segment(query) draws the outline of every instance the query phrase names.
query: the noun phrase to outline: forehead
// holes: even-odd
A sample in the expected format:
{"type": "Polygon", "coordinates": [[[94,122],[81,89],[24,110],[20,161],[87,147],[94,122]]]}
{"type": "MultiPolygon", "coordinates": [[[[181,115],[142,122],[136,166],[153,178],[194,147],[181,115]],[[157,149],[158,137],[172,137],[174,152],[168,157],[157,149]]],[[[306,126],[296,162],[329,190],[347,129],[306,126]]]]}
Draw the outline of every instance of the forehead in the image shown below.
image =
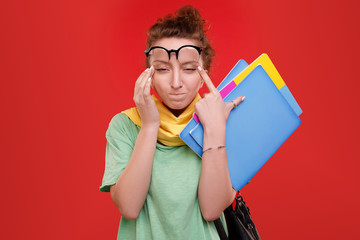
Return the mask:
{"type": "Polygon", "coordinates": [[[194,45],[199,46],[199,45],[196,40],[185,38],[163,38],[156,41],[153,46],[160,46],[165,48],[169,50],[174,49],[176,50],[177,49],[184,45],[194,45]]]}

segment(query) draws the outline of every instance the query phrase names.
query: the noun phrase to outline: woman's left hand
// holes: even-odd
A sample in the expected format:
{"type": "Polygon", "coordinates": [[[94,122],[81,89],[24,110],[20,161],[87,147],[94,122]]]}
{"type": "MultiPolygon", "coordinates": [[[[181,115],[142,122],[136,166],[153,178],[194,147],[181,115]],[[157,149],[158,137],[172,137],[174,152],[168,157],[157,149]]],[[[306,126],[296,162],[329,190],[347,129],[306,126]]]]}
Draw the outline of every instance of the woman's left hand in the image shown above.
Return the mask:
{"type": "Polygon", "coordinates": [[[213,84],[206,71],[199,66],[198,70],[210,93],[205,94],[203,98],[198,101],[195,106],[195,111],[205,130],[207,128],[216,129],[222,126],[226,127],[226,122],[229,115],[232,109],[233,109],[243,101],[245,97],[243,96],[238,97],[234,100],[230,102],[224,102],[219,92],[213,84]]]}
{"type": "Polygon", "coordinates": [[[226,122],[231,111],[233,109],[244,100],[242,96],[237,98],[231,102],[224,102],[219,92],[215,87],[204,69],[198,68],[199,72],[209,91],[204,97],[197,102],[195,106],[195,111],[204,128],[203,150],[212,150],[202,155],[202,166],[198,193],[199,197],[199,202],[202,214],[209,222],[219,217],[226,207],[228,207],[234,199],[235,195],[235,192],[232,187],[227,162],[227,157],[226,153],[227,149],[218,147],[225,146],[226,140],[226,122]]]}

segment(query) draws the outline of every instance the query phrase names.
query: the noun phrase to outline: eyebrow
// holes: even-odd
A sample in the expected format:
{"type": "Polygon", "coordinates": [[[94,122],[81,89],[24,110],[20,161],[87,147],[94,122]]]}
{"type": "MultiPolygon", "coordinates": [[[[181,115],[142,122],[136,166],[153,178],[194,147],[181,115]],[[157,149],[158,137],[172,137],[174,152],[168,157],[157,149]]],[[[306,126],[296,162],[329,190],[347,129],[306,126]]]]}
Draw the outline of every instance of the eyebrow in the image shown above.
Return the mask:
{"type": "MultiPolygon", "coordinates": [[[[151,63],[153,64],[156,63],[160,63],[171,66],[172,64],[169,63],[171,62],[159,60],[155,60],[151,63]]],[[[186,61],[188,62],[181,63],[180,66],[185,66],[183,65],[192,64],[196,65],[200,64],[196,61],[186,61]]]]}
{"type": "Polygon", "coordinates": [[[197,66],[198,62],[194,61],[189,61],[187,62],[181,63],[181,65],[192,64],[196,64],[197,66]]]}
{"type": "Polygon", "coordinates": [[[169,65],[169,62],[160,60],[154,60],[153,63],[159,62],[165,64],[169,65]]]}

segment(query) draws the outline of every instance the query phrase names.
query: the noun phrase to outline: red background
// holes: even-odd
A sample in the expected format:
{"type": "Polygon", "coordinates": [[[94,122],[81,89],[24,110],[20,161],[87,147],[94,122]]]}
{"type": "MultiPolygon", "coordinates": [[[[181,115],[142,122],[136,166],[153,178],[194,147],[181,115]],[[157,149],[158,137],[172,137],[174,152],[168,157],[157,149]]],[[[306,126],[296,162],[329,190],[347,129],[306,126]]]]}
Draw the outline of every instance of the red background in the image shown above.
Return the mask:
{"type": "Polygon", "coordinates": [[[214,83],[218,84],[239,58],[243,58],[249,63],[265,51],[269,55],[303,110],[301,126],[297,130],[244,189],[243,193],[263,239],[355,239],[360,213],[359,174],[359,120],[358,94],[360,83],[358,71],[360,48],[359,14],[360,4],[356,0],[319,1],[297,1],[275,0],[242,1],[238,0],[220,1],[119,1],[70,0],[62,1],[35,0],[31,1],[0,1],[0,108],[1,164],[0,171],[2,190],[0,203],[1,209],[0,239],[115,239],[120,215],[107,193],[99,193],[99,188],[104,170],[105,132],[112,116],[126,108],[133,106],[132,95],[135,80],[143,69],[146,30],[157,18],[173,11],[182,5],[190,3],[197,7],[210,25],[209,36],[217,53],[211,77],[214,83]]]}

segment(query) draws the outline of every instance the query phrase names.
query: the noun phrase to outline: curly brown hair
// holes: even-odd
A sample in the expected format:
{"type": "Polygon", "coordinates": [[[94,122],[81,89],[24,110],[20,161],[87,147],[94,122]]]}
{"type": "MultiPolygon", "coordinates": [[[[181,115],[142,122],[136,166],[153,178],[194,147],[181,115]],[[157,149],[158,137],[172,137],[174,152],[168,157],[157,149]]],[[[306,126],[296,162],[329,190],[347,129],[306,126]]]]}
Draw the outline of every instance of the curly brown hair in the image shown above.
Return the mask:
{"type": "MultiPolygon", "coordinates": [[[[192,6],[188,5],[181,8],[176,11],[174,15],[170,14],[162,18],[157,19],[156,23],[149,28],[148,35],[146,46],[148,48],[152,47],[155,42],[160,39],[165,38],[173,37],[184,38],[192,39],[198,42],[203,49],[201,55],[204,65],[204,69],[210,71],[213,56],[216,54],[210,43],[206,35],[206,31],[204,28],[205,22],[202,18],[198,10],[192,6]]],[[[146,59],[146,66],[149,67],[149,63],[146,59]]]]}

